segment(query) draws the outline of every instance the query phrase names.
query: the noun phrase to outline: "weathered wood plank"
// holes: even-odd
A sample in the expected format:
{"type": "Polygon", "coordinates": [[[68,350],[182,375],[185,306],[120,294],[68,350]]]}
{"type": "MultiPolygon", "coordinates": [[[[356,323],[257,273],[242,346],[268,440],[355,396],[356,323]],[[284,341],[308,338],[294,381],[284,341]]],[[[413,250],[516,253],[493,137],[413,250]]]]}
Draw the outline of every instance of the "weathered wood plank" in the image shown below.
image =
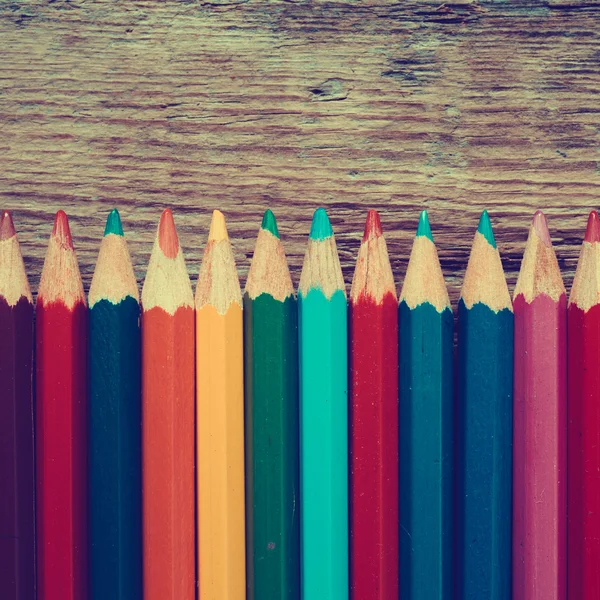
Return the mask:
{"type": "Polygon", "coordinates": [[[296,283],[313,209],[325,204],[336,229],[346,281],[350,280],[367,207],[381,210],[398,285],[404,273],[419,209],[428,208],[452,297],[456,301],[479,211],[485,206],[491,212],[509,280],[515,282],[531,213],[538,207],[546,209],[563,272],[570,285],[588,210],[595,206],[600,183],[600,3],[556,0],[531,6],[525,2],[299,2],[216,0],[211,2],[93,1],[0,2],[0,205],[13,209],[32,283],[37,288],[53,211],[62,208],[70,214],[86,288],[90,281],[105,216],[115,204],[122,212],[138,278],[142,280],[161,207],[173,205],[191,273],[196,276],[213,206],[226,212],[243,280],[247,271],[261,212],[269,205],[276,213],[296,283]]]}

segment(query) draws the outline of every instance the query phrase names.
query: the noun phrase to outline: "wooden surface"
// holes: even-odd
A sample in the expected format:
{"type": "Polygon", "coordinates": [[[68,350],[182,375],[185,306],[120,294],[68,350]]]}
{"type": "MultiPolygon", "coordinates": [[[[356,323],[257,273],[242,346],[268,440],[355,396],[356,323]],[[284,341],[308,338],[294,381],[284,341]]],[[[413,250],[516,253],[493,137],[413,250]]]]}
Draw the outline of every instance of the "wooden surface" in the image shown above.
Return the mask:
{"type": "Polygon", "coordinates": [[[595,207],[600,178],[600,4],[596,1],[549,0],[530,5],[519,0],[488,2],[285,2],[260,0],[155,1],[0,1],[0,206],[13,209],[33,289],[37,288],[53,212],[62,207],[69,214],[86,290],[89,286],[106,215],[114,205],[120,209],[139,281],[143,279],[161,208],[173,207],[190,273],[196,279],[213,207],[221,208],[227,216],[242,280],[245,280],[262,211],[269,206],[275,211],[296,285],[313,211],[319,205],[327,206],[337,237],[346,281],[349,285],[367,208],[380,209],[398,286],[404,274],[420,209],[427,208],[454,304],[457,298],[480,209],[489,208],[512,291],[533,209],[545,208],[566,283],[570,285],[589,209],[595,207]]]}

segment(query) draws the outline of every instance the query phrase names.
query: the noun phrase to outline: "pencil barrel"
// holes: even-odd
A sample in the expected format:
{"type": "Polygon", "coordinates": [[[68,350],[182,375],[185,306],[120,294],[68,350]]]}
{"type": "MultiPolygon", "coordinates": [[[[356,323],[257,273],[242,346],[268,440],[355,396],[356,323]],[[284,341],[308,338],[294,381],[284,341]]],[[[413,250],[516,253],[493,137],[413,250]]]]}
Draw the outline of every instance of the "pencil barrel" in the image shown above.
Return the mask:
{"type": "Polygon", "coordinates": [[[411,310],[405,302],[399,302],[399,402],[400,520],[400,597],[406,600],[425,598],[433,600],[451,600],[453,592],[453,477],[454,456],[453,381],[453,314],[448,307],[440,312],[426,301],[411,310]]]}
{"type": "Polygon", "coordinates": [[[89,506],[90,600],[138,600],[142,598],[141,435],[140,345],[139,306],[135,299],[129,296],[117,304],[104,300],[95,303],[89,313],[90,368],[89,375],[89,506]]]}
{"type": "Polygon", "coordinates": [[[261,294],[254,299],[244,296],[245,358],[246,395],[245,400],[246,470],[247,596],[250,600],[296,600],[300,597],[299,532],[299,434],[297,322],[297,303],[291,296],[281,302],[266,294],[261,294]]]}

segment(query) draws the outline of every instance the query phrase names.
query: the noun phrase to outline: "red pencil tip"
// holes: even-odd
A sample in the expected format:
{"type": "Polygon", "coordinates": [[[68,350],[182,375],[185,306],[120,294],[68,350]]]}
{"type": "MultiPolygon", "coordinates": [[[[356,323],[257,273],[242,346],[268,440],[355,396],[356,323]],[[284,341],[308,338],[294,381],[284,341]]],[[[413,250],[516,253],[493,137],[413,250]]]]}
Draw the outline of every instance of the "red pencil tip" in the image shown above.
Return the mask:
{"type": "Polygon", "coordinates": [[[0,241],[8,240],[16,235],[16,233],[13,222],[11,214],[9,211],[3,211],[2,215],[0,218],[0,241]]]}
{"type": "Polygon", "coordinates": [[[373,238],[382,236],[382,229],[379,215],[377,211],[373,210],[369,210],[366,221],[363,238],[363,242],[373,238]]]}
{"type": "Polygon", "coordinates": [[[551,247],[551,240],[548,228],[546,217],[542,211],[539,210],[535,212],[533,219],[532,224],[538,236],[547,247],[551,247]]]}
{"type": "Polygon", "coordinates": [[[168,207],[163,212],[161,216],[158,231],[158,237],[159,245],[162,251],[167,258],[174,258],[177,256],[179,249],[179,243],[172,212],[168,207]]]}
{"type": "Polygon", "coordinates": [[[73,249],[73,243],[67,216],[64,211],[60,210],[56,214],[52,234],[63,247],[73,249]]]}
{"type": "Polygon", "coordinates": [[[598,213],[594,210],[592,210],[589,215],[587,227],[585,236],[584,241],[591,243],[600,242],[600,223],[598,213]]]}

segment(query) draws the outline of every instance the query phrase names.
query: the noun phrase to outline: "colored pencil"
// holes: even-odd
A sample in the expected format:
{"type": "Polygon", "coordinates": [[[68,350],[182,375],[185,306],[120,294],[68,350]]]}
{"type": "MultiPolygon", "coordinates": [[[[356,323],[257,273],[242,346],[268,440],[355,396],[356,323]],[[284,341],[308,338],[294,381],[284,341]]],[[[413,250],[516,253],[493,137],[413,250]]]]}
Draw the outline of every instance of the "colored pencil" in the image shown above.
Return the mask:
{"type": "Polygon", "coordinates": [[[566,452],[567,434],[566,411],[566,295],[557,260],[553,250],[545,216],[538,210],[533,219],[514,295],[514,379],[513,454],[513,600],[566,600],[566,452]]]}
{"type": "Polygon", "coordinates": [[[87,591],[87,321],[87,307],[67,217],[62,210],[56,216],[41,277],[36,308],[36,462],[37,548],[38,600],[79,600],[86,597],[87,591]]]}
{"type": "Polygon", "coordinates": [[[242,301],[238,275],[223,215],[218,211],[214,211],[207,245],[205,249],[196,291],[196,382],[197,404],[197,491],[199,600],[245,600],[246,589],[245,568],[244,447],[243,328],[242,301]]]}
{"type": "Polygon", "coordinates": [[[569,299],[568,314],[568,555],[568,600],[597,600],[600,596],[600,400],[600,284],[600,222],[596,211],[591,211],[569,299]]]}
{"type": "Polygon", "coordinates": [[[512,416],[513,358],[513,315],[510,297],[488,215],[484,210],[477,230],[467,268],[458,307],[458,328],[456,457],[457,597],[493,600],[510,600],[511,592],[512,416]]]}
{"type": "Polygon", "coordinates": [[[400,597],[405,600],[451,600],[453,592],[453,375],[453,314],[432,234],[427,213],[422,211],[400,297],[399,310],[399,365],[400,521],[400,597]]]}
{"type": "Polygon", "coordinates": [[[326,211],[319,207],[314,215],[298,291],[300,372],[301,456],[301,512],[302,592],[304,600],[348,600],[348,425],[347,304],[345,287],[334,236],[326,211]]]}
{"type": "Polygon", "coordinates": [[[247,600],[297,600],[300,596],[299,537],[299,441],[297,335],[297,307],[287,262],[273,213],[267,210],[262,221],[244,293],[245,358],[246,394],[245,400],[246,452],[247,600]]]}
{"type": "Polygon", "coordinates": [[[142,487],[143,509],[143,576],[144,600],[192,600],[195,596],[195,502],[194,447],[195,420],[194,333],[194,299],[171,211],[166,208],[161,217],[142,292],[142,487]]]}
{"type": "Polygon", "coordinates": [[[33,389],[33,302],[17,237],[10,212],[4,211],[0,217],[0,485],[2,497],[0,504],[0,588],[3,600],[35,600],[34,488],[33,389]]]}
{"type": "Polygon", "coordinates": [[[398,313],[396,292],[390,263],[378,213],[371,210],[368,215],[351,288],[349,317],[350,361],[350,537],[350,586],[352,600],[389,600],[398,597],[399,556],[398,519],[398,313]]]}
{"type": "Polygon", "coordinates": [[[108,217],[88,297],[90,337],[89,408],[89,563],[90,572],[89,595],[92,600],[142,600],[141,466],[141,420],[139,298],[137,285],[118,212],[114,209],[108,217]]]}

